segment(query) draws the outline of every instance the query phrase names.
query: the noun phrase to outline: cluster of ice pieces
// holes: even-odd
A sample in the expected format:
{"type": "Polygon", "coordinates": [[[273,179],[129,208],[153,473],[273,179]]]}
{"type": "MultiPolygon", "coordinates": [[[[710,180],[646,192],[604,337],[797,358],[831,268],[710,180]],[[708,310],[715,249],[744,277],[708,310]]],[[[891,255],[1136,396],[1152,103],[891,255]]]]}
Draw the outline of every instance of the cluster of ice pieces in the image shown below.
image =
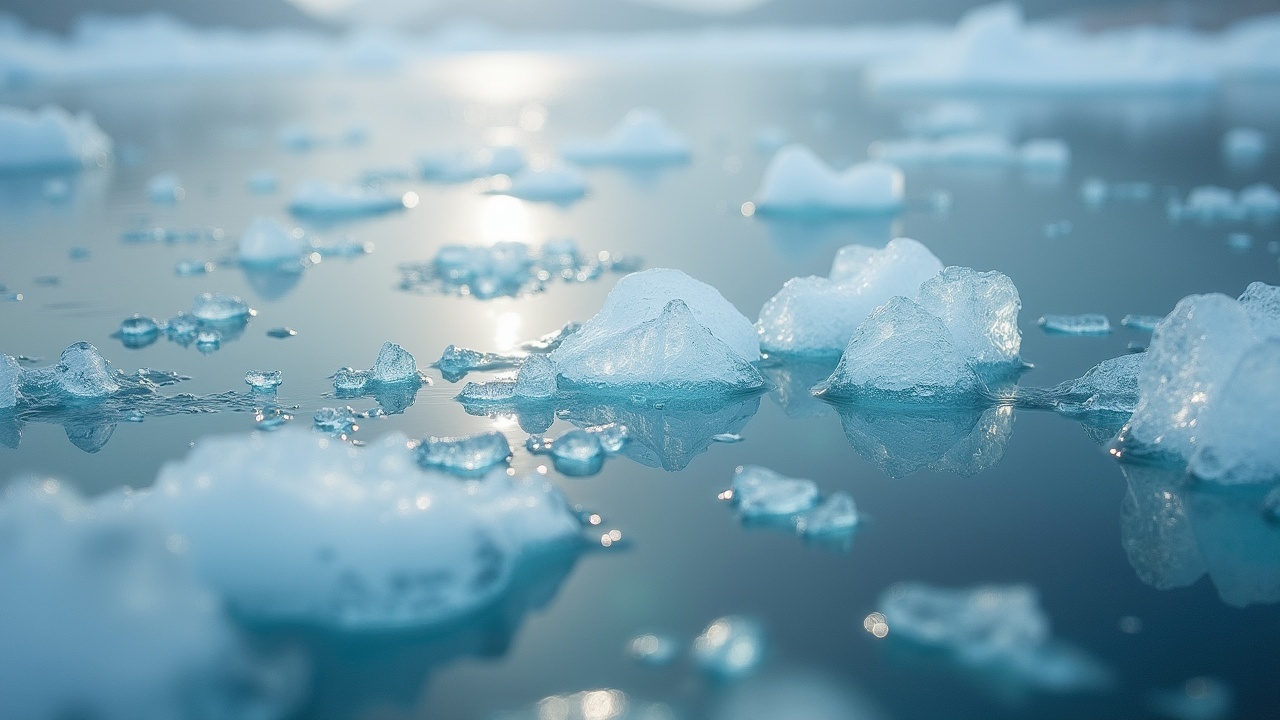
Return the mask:
{"type": "Polygon", "coordinates": [[[1240,483],[1270,480],[1280,475],[1280,288],[1259,282],[1251,284],[1238,300],[1220,294],[1194,295],[1182,299],[1171,313],[1156,326],[1139,375],[1140,400],[1117,451],[1123,456],[1126,445],[1137,451],[1154,450],[1183,458],[1199,478],[1225,483],[1240,483]]]}
{"type": "Polygon", "coordinates": [[[292,683],[281,680],[274,694],[265,692],[257,660],[246,652],[215,598],[197,578],[185,553],[186,539],[162,522],[131,509],[133,498],[115,492],[89,504],[72,489],[52,480],[14,482],[0,500],[0,569],[7,581],[0,593],[0,661],[7,669],[0,681],[0,717],[46,719],[80,716],[116,720],[135,718],[219,717],[231,720],[270,720],[287,712],[292,683]]]}
{"type": "Polygon", "coordinates": [[[669,127],[660,113],[649,108],[638,108],[631,111],[607,137],[598,140],[569,143],[562,148],[561,155],[569,161],[579,165],[631,165],[677,163],[688,161],[691,155],[691,144],[681,135],[669,127]]]}
{"type": "Polygon", "coordinates": [[[540,168],[527,168],[514,175],[506,182],[491,182],[488,193],[498,195],[506,195],[529,201],[568,205],[584,197],[588,189],[586,177],[577,167],[563,162],[540,168]]]}
{"type": "Polygon", "coordinates": [[[941,272],[944,265],[924,246],[914,240],[899,238],[890,241],[882,250],[859,245],[849,245],[838,250],[828,277],[809,276],[790,279],[762,308],[756,326],[760,336],[761,350],[771,354],[838,354],[845,348],[858,326],[871,312],[894,296],[917,297],[921,284],[941,272]]]}
{"type": "Polygon", "coordinates": [[[1063,171],[1070,165],[1070,148],[1061,139],[1031,139],[1017,147],[1000,133],[983,132],[948,135],[937,138],[916,138],[875,142],[870,149],[870,155],[880,160],[904,166],[916,165],[1001,166],[1017,165],[1032,171],[1063,171]]]}
{"type": "Polygon", "coordinates": [[[1190,219],[1202,222],[1255,220],[1261,222],[1271,221],[1280,216],[1280,192],[1267,183],[1259,183],[1247,187],[1236,193],[1226,188],[1215,186],[1202,186],[1192,189],[1184,200],[1172,199],[1168,206],[1168,215],[1174,220],[1190,219]]]}
{"type": "Polygon", "coordinates": [[[1106,689],[1111,673],[1086,654],[1054,638],[1035,589],[1026,585],[990,585],[964,589],[940,588],[921,583],[903,583],[890,588],[879,597],[878,612],[868,616],[864,624],[872,634],[940,653],[959,668],[1014,686],[1055,693],[1065,693],[1106,689]]]}
{"type": "Polygon", "coordinates": [[[500,297],[517,297],[544,291],[549,283],[558,280],[568,283],[594,280],[607,272],[632,272],[640,266],[638,259],[601,252],[592,257],[584,256],[572,239],[552,239],[535,248],[523,242],[501,242],[488,246],[449,245],[441,248],[430,263],[401,265],[400,289],[475,297],[484,300],[500,297]]]}
{"type": "Polygon", "coordinates": [[[0,105],[0,171],[12,171],[73,169],[106,165],[112,158],[112,142],[87,113],[74,116],[58,106],[47,105],[33,112],[19,107],[0,105]]]}
{"type": "Polygon", "coordinates": [[[191,313],[181,313],[163,322],[137,314],[123,320],[113,336],[120,340],[125,347],[136,349],[147,347],[157,341],[162,335],[171,341],[186,347],[194,343],[197,349],[204,353],[216,351],[223,341],[235,339],[242,334],[250,319],[256,313],[240,297],[219,293],[202,293],[194,298],[191,313]]]}
{"type": "Polygon", "coordinates": [[[769,164],[753,201],[755,212],[763,214],[796,215],[861,214],[894,214],[902,208],[905,189],[903,174],[896,166],[881,162],[859,163],[839,174],[820,159],[807,146],[791,145],[780,149],[769,164]]]}
{"type": "Polygon", "coordinates": [[[746,522],[788,523],[802,536],[815,539],[851,536],[860,520],[854,501],[846,492],[835,492],[823,500],[816,484],[811,480],[785,477],[767,468],[753,465],[747,465],[736,468],[729,494],[741,518],[746,522]]]}
{"type": "Polygon", "coordinates": [[[276,433],[201,439],[186,458],[163,467],[153,490],[133,496],[135,511],[164,519],[180,534],[200,576],[240,615],[264,622],[298,623],[362,630],[434,625],[468,614],[498,599],[522,565],[544,554],[575,550],[580,542],[580,522],[557,490],[540,478],[518,479],[500,470],[470,481],[419,469],[405,436],[392,435],[359,449],[309,432],[286,429],[276,433]],[[226,533],[225,518],[236,517],[236,533],[226,533]]]}
{"type": "Polygon", "coordinates": [[[426,380],[418,370],[415,357],[398,344],[388,341],[383,344],[373,366],[367,370],[356,370],[350,367],[341,368],[332,376],[332,384],[339,397],[352,397],[372,394],[388,412],[401,412],[412,403],[418,389],[426,380]]]}
{"type": "Polygon", "coordinates": [[[539,435],[532,435],[526,443],[526,449],[535,454],[545,454],[550,456],[557,471],[569,476],[589,476],[599,472],[606,458],[620,453],[630,441],[630,434],[626,426],[615,423],[571,430],[552,440],[539,435]]]}
{"type": "Polygon", "coordinates": [[[324,219],[356,218],[382,214],[416,206],[418,199],[415,193],[399,195],[379,189],[355,185],[338,185],[317,181],[305,181],[295,190],[289,205],[290,212],[297,216],[324,219]]]}
{"type": "Polygon", "coordinates": [[[457,150],[451,151],[438,151],[421,154],[418,159],[419,173],[424,180],[441,183],[457,183],[499,175],[511,176],[523,170],[527,164],[524,153],[520,148],[512,146],[496,146],[476,151],[457,150]]]}
{"type": "Polygon", "coordinates": [[[948,267],[921,285],[915,301],[898,295],[876,309],[857,327],[832,375],[813,389],[816,394],[831,400],[876,404],[881,403],[923,402],[961,405],[982,403],[992,382],[1010,376],[1025,367],[1020,357],[1021,334],[1016,323],[1021,304],[1017,289],[1008,277],[998,272],[980,272],[965,267],[948,267]]]}

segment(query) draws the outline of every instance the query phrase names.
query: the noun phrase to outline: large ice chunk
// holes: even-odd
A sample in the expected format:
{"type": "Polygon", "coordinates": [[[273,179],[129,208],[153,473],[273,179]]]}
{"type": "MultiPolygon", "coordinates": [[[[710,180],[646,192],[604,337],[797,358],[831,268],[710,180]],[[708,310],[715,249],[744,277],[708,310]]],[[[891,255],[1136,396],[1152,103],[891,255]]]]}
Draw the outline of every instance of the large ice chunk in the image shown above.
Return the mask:
{"type": "Polygon", "coordinates": [[[23,371],[21,375],[21,390],[24,396],[41,402],[54,404],[83,402],[105,398],[119,391],[120,387],[107,362],[92,344],[85,342],[78,342],[68,347],[62,352],[59,362],[51,366],[23,371]]]}
{"type": "Polygon", "coordinates": [[[981,399],[984,383],[971,364],[969,356],[958,347],[944,322],[913,301],[903,297],[894,297],[873,312],[857,329],[831,376],[814,388],[815,393],[832,400],[857,401],[866,404],[912,402],[943,402],[949,404],[973,404],[981,399]]]}
{"type": "Polygon", "coordinates": [[[557,389],[557,372],[555,366],[547,356],[540,354],[531,354],[520,366],[513,391],[515,397],[527,399],[543,399],[555,396],[557,389]]]}
{"type": "Polygon", "coordinates": [[[879,615],[868,627],[883,624],[890,640],[900,642],[943,653],[948,660],[959,667],[1020,686],[1047,692],[1066,693],[1104,689],[1110,682],[1109,672],[1086,654],[1053,638],[1048,617],[1040,605],[1038,591],[1027,585],[988,585],[965,589],[946,589],[919,583],[903,583],[890,588],[878,600],[879,615]]]}
{"type": "Polygon", "coordinates": [[[271,218],[259,217],[254,219],[246,229],[240,240],[238,248],[238,258],[241,263],[247,265],[276,267],[284,263],[292,261],[296,263],[306,251],[307,246],[301,234],[271,218]]]}
{"type": "Polygon", "coordinates": [[[1217,390],[1216,396],[1204,409],[1200,416],[1202,428],[1190,458],[1191,469],[1199,478],[1226,483],[1235,483],[1280,478],[1280,338],[1272,337],[1254,345],[1244,352],[1233,370],[1217,390]]]}
{"type": "Polygon", "coordinates": [[[697,320],[689,306],[680,298],[669,301],[657,317],[603,338],[597,343],[577,343],[571,348],[563,346],[553,354],[553,361],[561,378],[571,387],[584,390],[609,391],[629,388],[669,394],[695,394],[711,392],[746,392],[762,388],[766,383],[759,371],[697,320]]]}
{"type": "Polygon", "coordinates": [[[298,216],[325,218],[363,217],[401,210],[416,204],[416,196],[402,196],[382,190],[352,185],[337,185],[314,180],[301,183],[290,200],[289,211],[298,216]]]}
{"type": "Polygon", "coordinates": [[[33,112],[18,107],[0,105],[0,171],[79,168],[105,164],[111,159],[112,142],[87,113],[74,116],[58,106],[47,105],[33,112]]]}
{"type": "Polygon", "coordinates": [[[951,266],[946,268],[935,277],[922,284],[917,300],[920,306],[943,321],[956,345],[984,376],[1006,374],[1023,366],[1020,356],[1021,336],[1017,319],[1022,304],[1017,288],[1009,277],[996,271],[980,272],[971,268],[951,266]]]}
{"type": "MultiPolygon", "coordinates": [[[[0,717],[40,720],[87,716],[104,720],[190,717],[196,704],[230,720],[272,719],[288,710],[284,697],[264,693],[254,674],[261,669],[240,644],[219,603],[197,579],[183,550],[185,540],[163,524],[128,510],[129,496],[109,495],[91,505],[56,480],[12,484],[0,501],[0,571],[6,580],[0,592],[0,665],[0,717]]],[[[278,691],[294,692],[293,683],[280,676],[278,691]]]]}
{"type": "Polygon", "coordinates": [[[476,611],[501,597],[522,564],[546,553],[571,551],[580,540],[580,524],[560,493],[542,480],[519,480],[500,470],[470,482],[418,468],[404,435],[392,435],[359,450],[316,434],[287,428],[272,434],[201,439],[186,458],[163,467],[153,490],[135,500],[138,508],[167,518],[186,541],[198,572],[239,614],[266,622],[293,622],[362,630],[433,625],[476,611]],[[226,532],[232,517],[237,531],[226,532]]]}
{"type": "Polygon", "coordinates": [[[15,358],[4,354],[0,354],[0,410],[11,408],[17,404],[20,383],[21,367],[15,358]]]}
{"type": "Polygon", "coordinates": [[[681,135],[668,126],[662,115],[653,109],[638,108],[631,111],[607,137],[597,140],[566,144],[561,153],[567,160],[581,165],[669,163],[686,161],[691,153],[689,142],[681,135]]]}
{"type": "Polygon", "coordinates": [[[922,244],[908,238],[896,238],[880,250],[854,244],[840,249],[834,261],[829,279],[814,276],[793,278],[762,307],[757,325],[762,350],[769,353],[802,354],[836,354],[843,350],[859,325],[872,311],[894,296],[916,297],[922,284],[943,269],[942,263],[922,244]]]}
{"type": "Polygon", "coordinates": [[[902,172],[895,166],[881,162],[859,163],[841,173],[836,172],[804,145],[790,145],[779,151],[768,165],[754,201],[756,210],[762,213],[803,214],[871,214],[896,212],[903,206],[904,180],[902,172]]]}

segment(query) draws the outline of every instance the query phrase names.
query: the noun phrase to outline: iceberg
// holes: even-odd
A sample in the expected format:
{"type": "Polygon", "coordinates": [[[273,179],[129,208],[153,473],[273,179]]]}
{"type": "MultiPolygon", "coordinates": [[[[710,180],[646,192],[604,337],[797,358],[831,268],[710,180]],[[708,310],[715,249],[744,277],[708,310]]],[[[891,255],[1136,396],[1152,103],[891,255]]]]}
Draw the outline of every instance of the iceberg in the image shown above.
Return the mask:
{"type": "Polygon", "coordinates": [[[247,266],[253,266],[277,268],[288,265],[301,269],[300,260],[309,248],[301,234],[271,218],[259,217],[253,220],[246,229],[239,242],[237,253],[240,263],[247,266]]]}
{"type": "Polygon", "coordinates": [[[859,325],[871,312],[894,296],[916,297],[922,284],[943,270],[943,264],[923,245],[908,238],[896,238],[879,250],[859,245],[846,246],[838,251],[828,278],[812,276],[790,279],[778,293],[762,307],[757,325],[762,351],[772,354],[805,355],[838,354],[843,350],[859,325]]]}
{"type": "Polygon", "coordinates": [[[1058,335],[1095,336],[1109,335],[1112,331],[1112,327],[1106,315],[1093,313],[1071,315],[1063,314],[1047,314],[1038,319],[1038,324],[1045,333],[1058,335]]]}
{"type": "Polygon", "coordinates": [[[566,160],[582,166],[607,164],[626,165],[676,163],[687,162],[691,155],[691,147],[688,140],[668,126],[662,115],[654,110],[646,108],[633,109],[604,139],[566,144],[560,152],[566,160]]]}
{"type": "Polygon", "coordinates": [[[84,114],[74,116],[58,106],[46,105],[33,112],[14,106],[0,105],[0,172],[78,169],[106,165],[112,158],[112,141],[96,124],[90,115],[84,114]]]}
{"type": "Polygon", "coordinates": [[[1256,129],[1241,127],[1231,128],[1222,138],[1222,150],[1224,158],[1230,166],[1240,168],[1248,168],[1258,165],[1267,153],[1269,143],[1265,134],[1256,129]]]}
{"type": "Polygon", "coordinates": [[[1164,316],[1136,314],[1126,314],[1121,321],[1121,325],[1128,328],[1142,332],[1151,333],[1164,316]]]}
{"type": "Polygon", "coordinates": [[[402,196],[380,190],[351,185],[347,186],[330,184],[318,181],[306,181],[297,188],[290,202],[289,209],[295,216],[326,219],[355,218],[382,214],[402,210],[417,204],[417,196],[410,192],[402,196]]]}
{"type": "Polygon", "coordinates": [[[904,195],[903,173],[896,166],[882,162],[858,163],[842,173],[837,173],[804,145],[788,145],[777,152],[767,168],[754,200],[755,212],[762,214],[824,215],[829,214],[894,214],[902,208],[904,195]]]}
{"type": "Polygon", "coordinates": [[[581,545],[581,524],[558,490],[540,478],[516,479],[500,469],[468,482],[419,468],[404,436],[392,435],[359,449],[309,432],[286,428],[274,433],[200,439],[185,459],[164,466],[152,491],[134,495],[136,511],[165,518],[185,540],[198,573],[236,613],[259,622],[311,625],[353,631],[433,627],[474,613],[499,600],[525,565],[543,557],[575,552],[581,545]],[[225,523],[234,516],[237,532],[228,535],[225,523]]]}
{"type": "Polygon", "coordinates": [[[890,588],[879,598],[877,618],[890,641],[928,651],[941,652],[955,667],[1015,688],[1054,693],[1069,693],[1104,690],[1110,685],[1110,672],[1091,656],[1053,637],[1048,617],[1040,605],[1038,591],[1027,585],[986,585],[963,589],[945,589],[921,583],[901,583],[890,588]]]}
{"type": "Polygon", "coordinates": [[[415,449],[415,459],[422,468],[441,470],[464,477],[481,477],[496,466],[507,462],[511,456],[510,446],[502,433],[492,431],[466,437],[454,438],[429,437],[421,441],[415,449]]]}
{"type": "Polygon", "coordinates": [[[424,180],[441,183],[458,183],[500,175],[512,176],[523,170],[527,164],[524,151],[515,146],[496,146],[473,152],[463,150],[449,151],[437,151],[424,153],[418,157],[419,173],[424,180]]]}
{"type": "Polygon", "coordinates": [[[1280,288],[1259,282],[1251,284],[1237,301],[1219,294],[1187,296],[1156,327],[1138,379],[1140,395],[1138,404],[1114,451],[1118,456],[1152,454],[1182,458],[1201,479],[1231,484],[1266,481],[1280,476],[1280,445],[1275,443],[1274,429],[1280,416],[1280,397],[1275,375],[1280,364],[1280,288]]]}
{"type": "Polygon", "coordinates": [[[130,509],[134,498],[128,493],[111,493],[90,504],[71,488],[51,479],[40,482],[22,480],[10,486],[0,501],[0,569],[7,581],[0,595],[0,631],[6,639],[0,649],[0,663],[7,669],[0,679],[0,717],[48,720],[78,715],[109,720],[190,716],[194,705],[231,720],[267,720],[287,715],[303,678],[271,667],[249,652],[209,589],[197,577],[185,552],[185,539],[165,524],[130,509]]]}
{"type": "Polygon", "coordinates": [[[564,205],[572,204],[586,195],[588,190],[586,179],[580,170],[571,165],[561,163],[538,169],[526,169],[511,177],[509,183],[494,183],[488,191],[491,194],[506,195],[534,202],[547,202],[564,205]]]}

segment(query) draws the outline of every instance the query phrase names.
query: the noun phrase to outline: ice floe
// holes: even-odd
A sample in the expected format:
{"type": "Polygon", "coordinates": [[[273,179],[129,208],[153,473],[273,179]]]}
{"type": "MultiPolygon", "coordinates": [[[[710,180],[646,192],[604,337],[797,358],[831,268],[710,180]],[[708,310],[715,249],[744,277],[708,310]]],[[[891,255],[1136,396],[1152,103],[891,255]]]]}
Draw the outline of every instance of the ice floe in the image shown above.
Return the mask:
{"type": "Polygon", "coordinates": [[[444,437],[428,437],[418,443],[414,451],[416,460],[420,466],[430,469],[437,469],[464,477],[481,477],[497,465],[507,462],[511,456],[511,449],[504,435],[495,431],[470,436],[454,438],[444,437]]]}
{"type": "Polygon", "coordinates": [[[1140,401],[1115,452],[1122,456],[1130,452],[1166,454],[1186,460],[1199,478],[1225,483],[1256,482],[1280,477],[1280,438],[1275,432],[1280,410],[1280,289],[1260,282],[1251,284],[1238,300],[1217,294],[1187,296],[1157,325],[1139,375],[1140,401]]]}
{"type": "Polygon", "coordinates": [[[941,653],[958,668],[1010,689],[1060,693],[1105,690],[1110,683],[1110,672],[1091,656],[1053,637],[1048,616],[1040,605],[1038,591],[1027,585],[987,585],[961,589],[940,588],[922,583],[902,583],[889,588],[879,598],[876,622],[883,624],[889,641],[941,653]]]}
{"type": "Polygon", "coordinates": [[[570,430],[553,440],[539,435],[530,436],[525,448],[535,454],[545,454],[550,456],[557,471],[570,476],[588,476],[598,473],[607,457],[618,454],[626,447],[630,439],[630,433],[626,426],[615,423],[570,430]]]}
{"type": "Polygon", "coordinates": [[[500,297],[515,297],[543,292],[549,284],[558,280],[567,283],[591,281],[608,272],[633,272],[640,266],[639,259],[602,252],[585,256],[572,239],[551,239],[539,246],[533,246],[520,242],[500,242],[487,246],[448,245],[440,249],[430,263],[400,265],[400,290],[437,293],[473,297],[484,300],[500,297]]]}
{"type": "Polygon", "coordinates": [[[312,180],[300,184],[290,200],[289,209],[296,216],[323,219],[357,218],[393,212],[416,206],[418,197],[412,192],[399,195],[378,189],[354,185],[339,185],[312,180]]]}
{"type": "Polygon", "coordinates": [[[743,522],[785,527],[806,538],[817,540],[849,540],[860,519],[853,499],[847,493],[837,492],[822,500],[817,484],[811,480],[786,477],[761,466],[747,465],[738,467],[735,471],[730,490],[721,496],[731,499],[743,522]]]}
{"type": "Polygon", "coordinates": [[[70,169],[106,165],[112,158],[112,142],[88,114],[72,115],[58,106],[46,105],[33,112],[19,107],[0,105],[0,172],[70,169]]]}
{"type": "Polygon", "coordinates": [[[567,205],[583,198],[587,194],[588,188],[585,176],[576,166],[563,163],[559,163],[540,168],[528,168],[514,175],[506,183],[491,183],[489,194],[506,195],[529,201],[567,205]]]}
{"type": "Polygon", "coordinates": [[[568,143],[562,147],[561,154],[566,160],[582,166],[607,164],[624,165],[678,163],[688,161],[692,153],[689,141],[669,126],[662,115],[653,109],[638,108],[631,111],[607,137],[597,140],[568,143]]]}
{"type": "Polygon", "coordinates": [[[943,264],[922,244],[906,238],[899,238],[890,241],[882,250],[853,244],[839,249],[828,278],[811,276],[791,279],[762,307],[757,325],[762,350],[767,353],[800,354],[837,354],[843,350],[859,325],[871,312],[894,296],[917,297],[921,284],[943,270],[943,264]]]}
{"type": "Polygon", "coordinates": [[[166,519],[185,540],[198,573],[236,613],[262,622],[301,623],[359,631],[436,625],[468,615],[500,599],[523,565],[546,553],[572,552],[580,545],[581,524],[560,493],[540,478],[516,479],[500,469],[470,482],[419,468],[404,436],[392,435],[357,449],[315,434],[287,428],[267,435],[212,437],[199,440],[186,458],[163,467],[153,490],[134,496],[136,510],[166,519]],[[228,535],[225,523],[228,516],[235,516],[237,532],[228,535]]]}
{"type": "Polygon", "coordinates": [[[901,209],[905,192],[902,172],[894,165],[881,162],[858,163],[839,174],[803,145],[790,145],[778,151],[769,164],[753,201],[755,212],[765,214],[814,215],[835,214],[892,214],[901,209]]]}

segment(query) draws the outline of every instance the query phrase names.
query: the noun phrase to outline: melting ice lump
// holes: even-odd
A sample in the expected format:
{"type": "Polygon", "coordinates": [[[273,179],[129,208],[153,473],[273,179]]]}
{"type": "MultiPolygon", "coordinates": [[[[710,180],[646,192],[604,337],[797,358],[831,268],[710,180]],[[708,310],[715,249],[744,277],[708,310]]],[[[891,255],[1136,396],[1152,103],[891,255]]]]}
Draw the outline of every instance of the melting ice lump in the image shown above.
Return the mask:
{"type": "Polygon", "coordinates": [[[1027,585],[990,585],[964,589],[940,588],[921,583],[903,583],[892,587],[879,598],[877,620],[886,626],[883,631],[892,641],[909,643],[924,649],[942,652],[953,663],[962,668],[1041,691],[1065,693],[1104,689],[1109,682],[1109,672],[1087,655],[1052,637],[1049,619],[1040,605],[1037,590],[1027,585]]]}
{"type": "Polygon", "coordinates": [[[88,114],[74,116],[58,106],[47,105],[33,112],[17,107],[0,105],[0,171],[44,169],[78,168],[106,164],[111,158],[112,142],[88,114]]]}
{"type": "Polygon", "coordinates": [[[333,380],[335,389],[342,392],[362,390],[371,384],[384,385],[416,384],[421,382],[414,357],[396,343],[388,341],[383,344],[372,368],[366,371],[356,371],[350,368],[344,368],[335,373],[333,380]]]}
{"type": "Polygon", "coordinates": [[[553,397],[557,391],[557,371],[551,360],[544,355],[538,354],[531,354],[521,365],[518,372],[513,392],[515,397],[529,399],[543,399],[553,397]]]}
{"type": "Polygon", "coordinates": [[[496,430],[462,438],[429,437],[420,442],[415,451],[415,460],[424,468],[436,468],[465,477],[476,477],[484,474],[495,466],[505,462],[511,457],[511,449],[504,435],[496,430]]]}
{"type": "Polygon", "coordinates": [[[296,622],[354,630],[431,626],[476,611],[502,596],[522,564],[548,554],[574,551],[580,541],[580,523],[559,492],[540,478],[518,479],[498,470],[469,482],[419,468],[404,436],[396,434],[357,449],[313,433],[286,428],[272,434],[201,439],[186,458],[163,467],[154,489],[136,500],[137,508],[167,518],[185,539],[199,574],[239,613],[266,622],[296,622]],[[228,518],[235,518],[236,533],[226,533],[228,518]]]}
{"type": "Polygon", "coordinates": [[[1188,460],[1193,471],[1202,478],[1227,483],[1264,481],[1280,476],[1280,452],[1276,427],[1280,427],[1280,320],[1280,287],[1253,282],[1237,301],[1221,294],[1195,295],[1184,298],[1156,328],[1139,376],[1140,399],[1123,437],[1122,445],[1164,452],[1188,460]]]}
{"type": "Polygon", "coordinates": [[[819,489],[812,480],[789,478],[761,466],[747,465],[736,468],[731,487],[733,500],[744,519],[790,517],[814,508],[819,500],[819,489]]]}
{"type": "Polygon", "coordinates": [[[336,185],[317,181],[306,181],[297,188],[290,202],[289,209],[294,215],[333,218],[370,216],[399,210],[416,205],[416,196],[409,194],[403,196],[365,187],[336,185]]]}
{"type": "Polygon", "coordinates": [[[942,319],[955,343],[984,376],[1005,374],[1024,366],[1020,356],[1021,335],[1017,322],[1021,304],[1018,290],[1010,278],[996,271],[979,272],[971,268],[950,266],[921,286],[917,301],[923,309],[942,319]]]}
{"type": "Polygon", "coordinates": [[[1235,167],[1249,167],[1258,164],[1267,153],[1268,143],[1266,135],[1260,131],[1252,128],[1238,127],[1229,130],[1224,136],[1222,142],[1222,154],[1229,164],[1235,167]]]}
{"type": "Polygon", "coordinates": [[[687,160],[691,153],[690,144],[684,137],[668,126],[662,115],[653,109],[639,108],[630,112],[604,139],[566,144],[561,153],[567,160],[581,165],[602,164],[631,164],[681,162],[687,160]]]}
{"type": "Polygon", "coordinates": [[[79,342],[68,347],[62,352],[59,362],[51,366],[21,371],[21,393],[30,399],[53,403],[90,401],[107,397],[119,391],[120,387],[109,368],[109,364],[91,343],[79,342]]]}
{"type": "Polygon", "coordinates": [[[110,495],[91,505],[55,480],[14,483],[0,502],[0,569],[7,581],[0,590],[0,631],[6,640],[0,647],[0,717],[45,720],[80,716],[114,720],[203,716],[264,720],[284,715],[283,697],[258,696],[263,687],[254,687],[254,662],[244,651],[214,596],[198,581],[183,550],[185,540],[161,523],[129,510],[130,496],[110,495]]]}
{"type": "Polygon", "coordinates": [[[240,297],[219,293],[203,293],[194,298],[191,315],[198,320],[207,323],[232,323],[246,320],[254,313],[240,297]]]}
{"type": "Polygon", "coordinates": [[[753,390],[764,386],[764,379],[751,363],[759,360],[759,342],[753,325],[716,290],[678,270],[656,269],[627,275],[612,289],[600,311],[549,355],[562,381],[580,388],[596,390],[643,387],[661,391],[753,390]]]}
{"type": "Polygon", "coordinates": [[[1226,188],[1210,185],[1193,188],[1184,200],[1171,199],[1168,208],[1168,214],[1172,220],[1191,219],[1206,223],[1218,221],[1238,221],[1252,218],[1257,221],[1268,221],[1280,216],[1280,192],[1267,183],[1258,183],[1242,189],[1238,194],[1226,188]]]}
{"type": "Polygon", "coordinates": [[[1047,314],[1038,319],[1038,324],[1046,333],[1061,335],[1101,336],[1111,334],[1112,328],[1106,315],[1093,313],[1071,315],[1065,314],[1047,314]]]}
{"type": "Polygon", "coordinates": [[[241,263],[247,265],[263,265],[276,266],[284,262],[297,261],[306,251],[307,245],[300,235],[272,218],[258,217],[252,221],[242,236],[238,248],[238,258],[241,263]]]}
{"type": "Polygon", "coordinates": [[[793,278],[762,307],[757,325],[762,350],[771,353],[800,354],[836,354],[843,350],[860,323],[875,309],[894,296],[917,297],[921,284],[943,270],[943,264],[922,244],[908,238],[896,238],[880,250],[854,244],[840,249],[827,279],[814,276],[793,278]]]}
{"type": "Polygon", "coordinates": [[[774,156],[766,170],[754,202],[758,212],[788,214],[876,214],[897,212],[903,204],[904,181],[902,172],[893,165],[881,162],[859,163],[841,173],[836,172],[804,145],[790,145],[782,149],[774,156]]]}

